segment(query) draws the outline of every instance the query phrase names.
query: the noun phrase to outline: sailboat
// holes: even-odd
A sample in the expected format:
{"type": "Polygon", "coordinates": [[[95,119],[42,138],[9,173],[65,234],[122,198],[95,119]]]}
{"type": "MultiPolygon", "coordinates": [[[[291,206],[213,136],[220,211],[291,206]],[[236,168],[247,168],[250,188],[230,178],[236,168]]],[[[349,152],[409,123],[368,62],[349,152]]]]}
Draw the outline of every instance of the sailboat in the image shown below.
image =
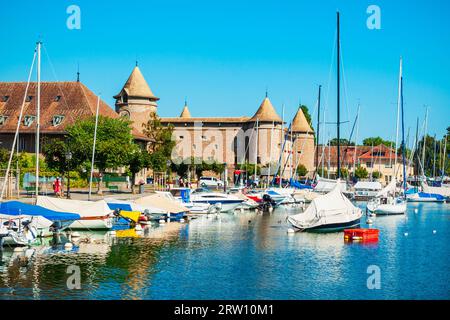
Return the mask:
{"type": "MultiPolygon", "coordinates": [[[[332,190],[325,194],[315,198],[304,212],[287,217],[288,222],[299,231],[308,230],[333,231],[337,231],[353,227],[359,225],[362,216],[362,212],[360,208],[354,206],[341,190],[340,169],[340,159],[338,151],[338,178],[332,190]]],[[[339,31],[339,12],[337,12],[337,45],[338,57],[337,62],[338,66],[337,70],[337,120],[338,149],[339,151],[340,118],[339,114],[340,108],[340,82],[339,67],[340,63],[339,46],[340,42],[339,31]]]]}
{"type": "MultiPolygon", "coordinates": [[[[368,210],[378,215],[386,215],[405,214],[407,206],[406,202],[405,193],[401,196],[396,196],[397,192],[397,182],[396,175],[397,159],[398,157],[396,153],[393,171],[394,173],[391,182],[383,189],[377,193],[376,197],[370,200],[367,205],[368,210]]],[[[403,191],[406,191],[406,180],[405,157],[404,121],[403,108],[403,89],[402,66],[402,59],[400,59],[399,84],[399,89],[397,110],[396,139],[396,149],[397,151],[398,137],[398,126],[400,109],[401,107],[402,131],[402,149],[403,171],[403,191]]]]}

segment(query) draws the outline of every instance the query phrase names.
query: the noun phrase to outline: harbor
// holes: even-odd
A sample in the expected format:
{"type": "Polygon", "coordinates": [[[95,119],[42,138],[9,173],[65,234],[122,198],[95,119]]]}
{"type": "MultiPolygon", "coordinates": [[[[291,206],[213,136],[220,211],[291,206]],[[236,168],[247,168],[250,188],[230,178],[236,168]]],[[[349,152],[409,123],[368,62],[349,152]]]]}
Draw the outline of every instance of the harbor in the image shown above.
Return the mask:
{"type": "MultiPolygon", "coordinates": [[[[186,223],[171,222],[161,226],[146,226],[139,235],[128,238],[109,236],[108,232],[80,233],[82,238],[89,237],[93,243],[81,243],[70,251],[45,252],[50,246],[37,245],[18,253],[10,249],[3,250],[0,277],[0,299],[290,299],[440,299],[448,297],[448,283],[445,271],[448,265],[449,241],[448,216],[449,204],[409,204],[406,215],[377,217],[370,227],[380,229],[380,238],[376,244],[345,243],[343,233],[299,233],[287,235],[286,210],[280,207],[272,213],[257,214],[253,212],[221,214],[217,216],[204,216],[186,223]],[[382,271],[382,285],[380,290],[368,290],[366,286],[368,265],[377,265],[382,271]],[[81,270],[81,290],[66,290],[67,268],[71,265],[79,265],[81,270]]],[[[368,227],[363,220],[362,227],[368,227]]]]}

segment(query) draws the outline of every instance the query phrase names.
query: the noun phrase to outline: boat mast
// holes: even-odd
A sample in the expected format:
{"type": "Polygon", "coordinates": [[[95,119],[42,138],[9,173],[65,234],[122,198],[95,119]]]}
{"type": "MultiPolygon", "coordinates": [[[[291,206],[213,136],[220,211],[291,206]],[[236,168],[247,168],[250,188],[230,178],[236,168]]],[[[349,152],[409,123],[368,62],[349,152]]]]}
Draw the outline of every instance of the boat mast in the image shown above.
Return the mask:
{"type": "Polygon", "coordinates": [[[354,160],[353,167],[353,175],[355,176],[356,169],[357,153],[357,143],[359,132],[359,119],[360,107],[360,103],[358,103],[357,114],[356,131],[355,140],[354,157],[353,162],[354,160]]]}
{"type": "Polygon", "coordinates": [[[436,135],[434,135],[434,145],[433,162],[433,180],[436,176],[436,135]]]}
{"type": "Polygon", "coordinates": [[[37,43],[37,92],[36,115],[36,131],[35,154],[36,159],[35,184],[35,188],[36,200],[38,195],[39,189],[39,162],[40,140],[40,84],[41,78],[40,80],[41,74],[41,44],[42,44],[39,40],[37,43]]]}
{"type": "Polygon", "coordinates": [[[256,180],[257,174],[257,164],[258,152],[258,148],[259,138],[258,140],[259,134],[259,119],[257,119],[256,124],[256,134],[255,145],[256,143],[255,152],[255,161],[254,176],[254,180],[256,180]]]}
{"type": "Polygon", "coordinates": [[[399,79],[398,82],[398,92],[397,111],[396,132],[395,151],[395,155],[394,166],[393,170],[395,179],[397,178],[397,170],[398,150],[398,145],[399,125],[400,112],[401,102],[401,94],[402,64],[402,57],[400,57],[399,79]]]}
{"type": "Polygon", "coordinates": [[[99,110],[100,98],[100,94],[97,99],[96,115],[95,119],[94,136],[92,154],[91,163],[90,180],[89,185],[89,189],[88,200],[91,200],[92,186],[93,175],[94,167],[95,154],[96,142],[97,129],[98,125],[99,110]]]}
{"type": "Polygon", "coordinates": [[[402,149],[402,153],[403,171],[403,184],[404,196],[406,196],[405,191],[406,193],[406,169],[405,142],[404,122],[404,115],[403,96],[403,78],[402,75],[400,79],[401,87],[401,114],[402,134],[402,146],[401,144],[402,149]]]}
{"type": "Polygon", "coordinates": [[[418,151],[419,143],[418,139],[419,123],[419,119],[417,116],[416,127],[416,141],[414,149],[414,153],[415,155],[414,160],[416,168],[415,173],[415,181],[416,185],[415,188],[418,192],[418,183],[419,165],[419,149],[418,151]]]}
{"type": "Polygon", "coordinates": [[[428,112],[428,105],[426,108],[424,128],[423,144],[422,149],[422,176],[425,177],[425,158],[426,144],[427,130],[428,112]]]}
{"type": "Polygon", "coordinates": [[[315,163],[316,171],[318,167],[319,157],[318,156],[320,132],[320,115],[321,97],[321,85],[319,85],[318,96],[318,112],[317,127],[316,146],[316,159],[315,163]]]}
{"type": "Polygon", "coordinates": [[[337,13],[337,178],[340,179],[340,174],[341,176],[340,169],[340,21],[339,10],[337,13]]]}
{"type": "Polygon", "coordinates": [[[285,140],[284,131],[284,103],[282,106],[282,122],[281,131],[282,143],[282,147],[280,155],[280,169],[279,186],[281,189],[282,185],[282,170],[281,170],[283,162],[283,156],[285,140]]]}
{"type": "Polygon", "coordinates": [[[269,160],[269,164],[267,176],[268,187],[270,187],[270,179],[271,171],[272,153],[273,136],[274,126],[274,122],[273,120],[270,136],[270,143],[269,160]]]}

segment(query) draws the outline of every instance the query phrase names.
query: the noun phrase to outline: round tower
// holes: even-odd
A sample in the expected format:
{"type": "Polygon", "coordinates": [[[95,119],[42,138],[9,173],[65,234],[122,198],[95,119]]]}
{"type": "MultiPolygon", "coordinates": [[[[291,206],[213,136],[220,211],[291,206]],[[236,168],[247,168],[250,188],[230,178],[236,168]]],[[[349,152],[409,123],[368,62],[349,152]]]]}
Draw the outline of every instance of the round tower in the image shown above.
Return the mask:
{"type": "Polygon", "coordinates": [[[119,93],[113,97],[116,101],[115,105],[117,113],[122,116],[128,118],[132,121],[134,128],[140,132],[143,132],[143,125],[147,123],[152,113],[156,113],[157,107],[157,102],[159,99],[152,92],[141,72],[137,65],[136,65],[128,79],[119,93]]]}
{"type": "Polygon", "coordinates": [[[299,165],[301,164],[305,166],[308,171],[308,175],[312,175],[315,169],[314,166],[314,153],[315,149],[314,140],[314,131],[311,127],[306,118],[300,105],[297,112],[292,122],[293,148],[293,156],[294,164],[299,165]]]}

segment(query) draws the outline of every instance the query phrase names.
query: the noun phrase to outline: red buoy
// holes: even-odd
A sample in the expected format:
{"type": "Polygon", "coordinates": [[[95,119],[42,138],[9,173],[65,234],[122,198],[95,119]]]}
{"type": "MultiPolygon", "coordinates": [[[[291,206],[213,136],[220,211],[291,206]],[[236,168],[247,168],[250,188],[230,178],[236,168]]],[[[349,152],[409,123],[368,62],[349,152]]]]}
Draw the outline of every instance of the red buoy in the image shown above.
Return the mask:
{"type": "Polygon", "coordinates": [[[344,232],[344,240],[347,241],[355,241],[370,242],[374,242],[378,241],[379,235],[379,230],[377,229],[345,229],[344,232]]]}

